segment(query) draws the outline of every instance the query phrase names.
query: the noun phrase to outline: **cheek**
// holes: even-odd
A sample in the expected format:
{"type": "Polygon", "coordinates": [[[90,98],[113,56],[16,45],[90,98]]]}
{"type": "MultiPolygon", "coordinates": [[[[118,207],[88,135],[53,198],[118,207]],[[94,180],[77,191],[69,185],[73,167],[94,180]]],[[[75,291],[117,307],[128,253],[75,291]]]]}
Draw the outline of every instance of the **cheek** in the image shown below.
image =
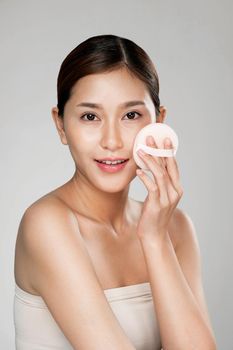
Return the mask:
{"type": "Polygon", "coordinates": [[[70,127],[68,131],[67,132],[67,137],[69,140],[71,145],[77,149],[77,150],[81,150],[84,151],[89,145],[89,148],[94,147],[93,146],[98,140],[98,132],[95,132],[95,130],[84,130],[80,127],[78,126],[74,126],[76,127],[70,127]]]}
{"type": "Polygon", "coordinates": [[[128,158],[132,158],[133,154],[134,141],[138,132],[134,130],[134,132],[128,132],[127,136],[126,134],[123,140],[124,148],[124,150],[126,151],[125,153],[130,157],[128,158]]]}
{"type": "Polygon", "coordinates": [[[135,140],[138,134],[143,128],[149,124],[151,124],[151,122],[145,121],[146,122],[142,124],[136,128],[132,128],[131,130],[128,130],[128,132],[126,136],[126,141],[125,145],[131,152],[131,156],[133,156],[133,151],[135,140]]]}
{"type": "Polygon", "coordinates": [[[128,130],[127,137],[128,143],[130,140],[130,146],[133,147],[135,139],[136,139],[136,137],[141,130],[142,129],[147,125],[150,124],[148,121],[145,121],[144,123],[136,127],[131,129],[132,130],[128,130]]]}
{"type": "Polygon", "coordinates": [[[89,155],[93,154],[93,149],[95,149],[95,145],[93,137],[91,137],[91,135],[87,133],[82,133],[77,131],[77,129],[74,133],[74,130],[69,130],[71,131],[67,133],[67,139],[69,147],[70,153],[71,153],[73,158],[77,164],[84,163],[87,159],[89,155]]]}

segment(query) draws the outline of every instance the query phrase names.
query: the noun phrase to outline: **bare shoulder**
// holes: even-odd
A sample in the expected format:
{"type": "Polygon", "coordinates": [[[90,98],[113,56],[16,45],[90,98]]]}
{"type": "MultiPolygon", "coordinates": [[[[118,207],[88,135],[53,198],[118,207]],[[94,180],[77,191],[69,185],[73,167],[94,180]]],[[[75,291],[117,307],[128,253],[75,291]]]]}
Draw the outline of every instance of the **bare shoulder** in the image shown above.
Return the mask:
{"type": "MultiPolygon", "coordinates": [[[[48,232],[52,235],[56,226],[56,225],[67,224],[71,226],[76,228],[77,233],[79,232],[78,227],[78,223],[72,211],[64,202],[54,195],[49,193],[36,201],[29,206],[25,211],[20,222],[19,230],[19,234],[25,239],[38,239],[37,227],[40,226],[46,225],[47,228],[51,227],[51,230],[47,229],[46,232],[48,232]]],[[[40,235],[43,235],[44,230],[40,230],[40,235]]],[[[55,233],[58,234],[58,232],[55,233]]]]}
{"type": "Polygon", "coordinates": [[[190,244],[195,245],[199,251],[199,247],[197,235],[193,221],[190,216],[187,212],[179,208],[176,208],[171,219],[170,226],[170,232],[173,237],[174,240],[176,245],[176,251],[183,245],[190,244]]]}
{"type": "Polygon", "coordinates": [[[45,302],[53,317],[74,349],[83,350],[89,348],[111,348],[132,349],[131,343],[122,330],[109,305],[99,282],[92,263],[81,237],[74,214],[67,206],[52,196],[47,196],[27,208],[21,221],[20,236],[25,255],[30,263],[27,268],[30,280],[33,281],[33,287],[45,302]]]}
{"type": "Polygon", "coordinates": [[[40,294],[40,292],[36,286],[36,275],[34,267],[39,261],[45,261],[53,258],[56,254],[50,254],[54,251],[59,252],[61,245],[66,248],[72,254],[78,245],[84,249],[83,243],[80,233],[77,220],[71,209],[55,196],[51,194],[49,194],[42,197],[30,205],[25,211],[21,219],[18,230],[15,251],[15,276],[16,282],[23,288],[36,294],[40,294]]]}

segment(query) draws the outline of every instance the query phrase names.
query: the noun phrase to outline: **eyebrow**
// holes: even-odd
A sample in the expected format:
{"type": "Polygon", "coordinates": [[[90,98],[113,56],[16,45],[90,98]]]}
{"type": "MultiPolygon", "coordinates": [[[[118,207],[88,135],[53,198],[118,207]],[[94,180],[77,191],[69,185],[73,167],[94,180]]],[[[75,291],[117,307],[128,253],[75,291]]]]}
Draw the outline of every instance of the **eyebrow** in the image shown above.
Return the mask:
{"type": "MultiPolygon", "coordinates": [[[[89,102],[83,102],[75,106],[78,107],[87,107],[99,109],[103,109],[102,105],[100,104],[93,103],[89,102]]],[[[121,104],[120,105],[121,108],[125,107],[128,108],[126,107],[131,107],[137,105],[144,105],[145,107],[145,103],[144,102],[139,100],[134,100],[136,101],[128,101],[121,104]]]]}

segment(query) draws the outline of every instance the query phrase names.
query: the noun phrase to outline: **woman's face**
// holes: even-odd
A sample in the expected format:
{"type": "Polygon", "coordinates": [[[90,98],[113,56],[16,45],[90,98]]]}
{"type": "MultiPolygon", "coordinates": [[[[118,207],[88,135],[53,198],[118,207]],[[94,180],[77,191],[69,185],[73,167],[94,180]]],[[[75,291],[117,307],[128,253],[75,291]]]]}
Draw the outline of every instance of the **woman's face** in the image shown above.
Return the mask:
{"type": "Polygon", "coordinates": [[[136,175],[137,166],[133,158],[133,146],[135,137],[139,130],[148,124],[156,121],[155,108],[151,98],[147,89],[143,82],[129,73],[125,68],[109,72],[89,75],[82,78],[74,85],[70,99],[66,103],[64,111],[64,118],[62,124],[64,131],[60,136],[63,144],[68,144],[72,156],[75,162],[78,176],[83,177],[93,184],[96,187],[107,192],[117,192],[123,190],[132,180],[136,175]],[[97,160],[110,157],[129,159],[121,170],[113,173],[103,171],[97,164],[97,160]],[[129,101],[133,103],[129,106],[125,105],[129,101]],[[141,101],[134,103],[131,101],[141,101]]]}

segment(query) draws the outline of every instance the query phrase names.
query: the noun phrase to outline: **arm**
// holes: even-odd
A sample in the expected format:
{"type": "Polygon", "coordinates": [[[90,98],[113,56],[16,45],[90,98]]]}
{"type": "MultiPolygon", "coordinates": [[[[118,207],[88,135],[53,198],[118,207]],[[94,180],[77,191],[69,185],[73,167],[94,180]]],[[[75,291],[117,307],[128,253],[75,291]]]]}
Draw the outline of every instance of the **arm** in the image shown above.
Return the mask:
{"type": "MultiPolygon", "coordinates": [[[[200,253],[192,222],[183,212],[176,207],[183,194],[183,189],[180,183],[179,169],[175,157],[160,158],[138,151],[143,160],[153,175],[152,179],[143,172],[136,171],[148,190],[148,195],[143,205],[142,212],[138,225],[137,232],[145,258],[152,290],[155,311],[157,316],[164,350],[216,350],[216,344],[208,317],[201,280],[200,253]],[[169,221],[175,219],[176,228],[179,239],[176,246],[177,256],[169,234],[169,221]]],[[[153,137],[146,140],[150,147],[158,147],[153,137]]],[[[171,140],[165,137],[164,148],[173,148],[171,140]]]]}
{"type": "Polygon", "coordinates": [[[131,350],[135,349],[130,342],[112,311],[98,281],[96,274],[79,231],[77,220],[72,212],[66,207],[50,199],[44,203],[34,204],[26,210],[21,223],[24,250],[28,260],[29,276],[33,286],[43,298],[58,325],[75,350],[102,349],[120,350],[119,349],[131,350]]]}
{"type": "Polygon", "coordinates": [[[153,240],[144,238],[141,242],[149,274],[152,291],[155,310],[158,320],[164,350],[185,350],[189,349],[202,350],[216,350],[216,343],[209,319],[207,308],[205,302],[201,279],[201,271],[200,252],[193,224],[190,218],[179,209],[176,210],[176,217],[177,227],[179,227],[179,239],[175,253],[172,243],[168,234],[164,235],[165,238],[160,240],[157,238],[153,240]]]}

